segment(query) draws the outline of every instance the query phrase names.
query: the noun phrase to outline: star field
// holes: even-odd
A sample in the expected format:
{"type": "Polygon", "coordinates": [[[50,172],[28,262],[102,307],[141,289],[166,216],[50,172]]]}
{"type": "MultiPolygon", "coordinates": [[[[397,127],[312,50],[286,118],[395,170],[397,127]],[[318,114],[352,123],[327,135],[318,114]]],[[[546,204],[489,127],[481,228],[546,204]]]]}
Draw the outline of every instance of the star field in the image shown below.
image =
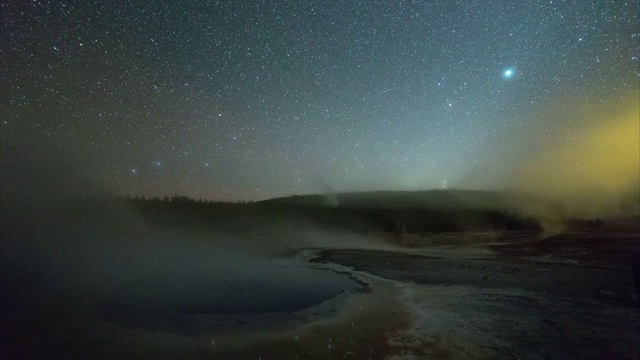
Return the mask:
{"type": "Polygon", "coordinates": [[[74,149],[93,176],[117,194],[170,195],[176,193],[207,199],[258,199],[302,193],[318,193],[330,188],[340,191],[453,187],[462,188],[495,188],[548,134],[579,127],[583,124],[544,119],[545,110],[572,102],[594,104],[638,96],[640,73],[640,4],[636,1],[304,1],[200,1],[34,1],[2,2],[2,26],[0,44],[2,73],[1,108],[3,142],[46,138],[74,149]]]}

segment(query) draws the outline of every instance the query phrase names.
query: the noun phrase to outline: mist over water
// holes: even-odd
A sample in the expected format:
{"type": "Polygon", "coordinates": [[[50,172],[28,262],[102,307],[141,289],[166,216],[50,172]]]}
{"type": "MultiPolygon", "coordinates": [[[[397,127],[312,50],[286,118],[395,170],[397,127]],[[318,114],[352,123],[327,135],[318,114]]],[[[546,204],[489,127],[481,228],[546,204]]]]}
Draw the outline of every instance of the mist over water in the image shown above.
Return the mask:
{"type": "MultiPolygon", "coordinates": [[[[90,343],[118,341],[115,333],[104,329],[114,322],[126,327],[194,335],[194,330],[161,326],[145,320],[162,319],[170,314],[187,317],[200,314],[228,314],[294,311],[313,306],[344,292],[359,291],[363,286],[346,275],[328,271],[309,268],[291,257],[291,251],[304,247],[348,246],[349,234],[334,234],[326,241],[328,234],[312,227],[298,226],[299,233],[294,234],[279,230],[277,223],[267,237],[249,230],[236,233],[220,230],[162,229],[143,222],[139,214],[120,200],[108,195],[97,183],[78,175],[46,153],[22,154],[18,157],[2,159],[2,242],[0,246],[0,284],[3,290],[0,296],[2,331],[20,340],[1,344],[7,355],[42,355],[52,351],[66,353],[84,348],[76,340],[83,339],[90,343]]],[[[197,331],[210,331],[216,327],[211,323],[197,331]]],[[[352,240],[354,246],[366,246],[366,241],[352,240]]]]}

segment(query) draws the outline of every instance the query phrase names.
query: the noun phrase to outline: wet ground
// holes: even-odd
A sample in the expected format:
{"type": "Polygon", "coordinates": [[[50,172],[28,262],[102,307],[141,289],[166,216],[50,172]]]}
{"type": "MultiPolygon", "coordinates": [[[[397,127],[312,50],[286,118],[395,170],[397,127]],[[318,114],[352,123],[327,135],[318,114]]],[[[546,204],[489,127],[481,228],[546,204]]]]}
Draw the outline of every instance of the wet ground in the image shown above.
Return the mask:
{"type": "MultiPolygon", "coordinates": [[[[463,235],[431,235],[401,240],[412,245],[403,252],[344,250],[324,250],[313,261],[341,264],[359,271],[395,281],[402,289],[399,297],[405,306],[410,325],[389,335],[389,358],[458,358],[487,359],[498,358],[541,359],[566,358],[577,359],[636,359],[640,356],[639,315],[631,262],[632,254],[640,249],[640,240],[635,229],[623,228],[618,232],[605,229],[586,229],[545,237],[541,234],[467,234],[464,241],[463,235]],[[468,241],[470,237],[483,240],[475,243],[468,241]]],[[[392,242],[400,239],[391,237],[392,242]]]]}
{"type": "Polygon", "coordinates": [[[549,236],[540,233],[466,234],[445,234],[414,236],[386,236],[389,243],[401,246],[391,250],[337,249],[311,249],[300,252],[298,258],[307,260],[311,266],[349,273],[369,285],[364,292],[341,295],[318,306],[289,314],[268,324],[208,334],[216,342],[207,349],[214,358],[264,359],[638,359],[640,354],[639,316],[630,255],[640,250],[639,230],[618,227],[616,232],[609,229],[582,229],[549,236]]]}

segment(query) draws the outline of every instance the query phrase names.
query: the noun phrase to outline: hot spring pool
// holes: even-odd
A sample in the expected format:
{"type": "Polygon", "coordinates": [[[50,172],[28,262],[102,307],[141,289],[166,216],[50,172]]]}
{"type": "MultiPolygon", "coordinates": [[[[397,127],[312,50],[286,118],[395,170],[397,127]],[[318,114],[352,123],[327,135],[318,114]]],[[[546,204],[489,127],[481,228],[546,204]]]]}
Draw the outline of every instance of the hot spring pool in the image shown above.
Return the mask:
{"type": "Polygon", "coordinates": [[[288,259],[276,259],[233,264],[211,270],[196,267],[171,269],[137,281],[117,290],[105,304],[106,307],[120,311],[189,315],[208,314],[232,314],[286,312],[301,310],[323,302],[336,296],[343,292],[357,292],[363,289],[363,285],[348,275],[326,270],[310,268],[297,261],[288,259]]]}

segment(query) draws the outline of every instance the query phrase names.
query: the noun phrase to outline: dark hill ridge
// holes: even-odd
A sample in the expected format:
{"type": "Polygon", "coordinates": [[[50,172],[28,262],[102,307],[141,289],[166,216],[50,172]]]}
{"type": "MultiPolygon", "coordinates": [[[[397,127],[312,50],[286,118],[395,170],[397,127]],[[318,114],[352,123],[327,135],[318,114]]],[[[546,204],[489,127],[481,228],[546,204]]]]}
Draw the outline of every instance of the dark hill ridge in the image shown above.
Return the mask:
{"type": "Polygon", "coordinates": [[[428,190],[426,191],[382,191],[342,193],[323,195],[300,195],[266,200],[255,203],[258,208],[298,216],[303,216],[325,226],[392,233],[412,233],[511,230],[536,230],[540,228],[539,222],[522,209],[534,209],[538,212],[562,214],[550,204],[534,197],[510,192],[459,190],[428,190]]]}
{"type": "Polygon", "coordinates": [[[354,192],[323,195],[296,195],[287,197],[268,199],[257,203],[261,205],[273,205],[299,207],[334,206],[350,208],[407,209],[417,209],[415,208],[450,210],[500,210],[511,211],[519,208],[523,203],[551,208],[551,205],[536,197],[511,192],[497,191],[457,190],[426,190],[424,191],[388,191],[354,192]]]}

